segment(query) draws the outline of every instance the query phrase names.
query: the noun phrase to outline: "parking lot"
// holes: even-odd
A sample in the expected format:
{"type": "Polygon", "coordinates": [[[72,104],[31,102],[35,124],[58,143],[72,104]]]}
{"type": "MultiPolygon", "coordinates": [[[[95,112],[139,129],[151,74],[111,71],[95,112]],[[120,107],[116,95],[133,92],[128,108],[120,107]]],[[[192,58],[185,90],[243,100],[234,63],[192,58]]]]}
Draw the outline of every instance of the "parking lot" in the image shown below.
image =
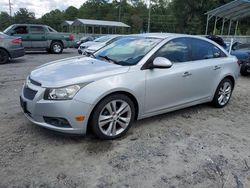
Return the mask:
{"type": "Polygon", "coordinates": [[[134,126],[125,137],[111,141],[100,141],[89,135],[85,137],[61,135],[34,125],[25,118],[19,105],[19,92],[28,73],[37,66],[55,60],[78,55],[77,49],[66,49],[62,55],[53,55],[42,52],[27,53],[24,57],[16,59],[5,65],[0,65],[0,178],[0,187],[112,187],[235,187],[239,188],[250,187],[250,77],[240,77],[233,94],[230,104],[223,109],[217,109],[205,104],[139,121],[134,126]]]}

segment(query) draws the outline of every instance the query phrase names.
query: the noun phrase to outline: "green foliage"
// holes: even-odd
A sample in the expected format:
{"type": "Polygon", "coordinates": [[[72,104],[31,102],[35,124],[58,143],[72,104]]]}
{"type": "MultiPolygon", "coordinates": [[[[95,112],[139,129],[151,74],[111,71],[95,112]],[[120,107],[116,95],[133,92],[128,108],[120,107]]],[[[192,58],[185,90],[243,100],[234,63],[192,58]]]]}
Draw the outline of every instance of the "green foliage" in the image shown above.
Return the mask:
{"type": "Polygon", "coordinates": [[[21,8],[15,13],[14,18],[14,22],[17,23],[34,23],[36,22],[35,15],[33,12],[29,12],[26,8],[21,8]]]}
{"type": "MultiPolygon", "coordinates": [[[[0,30],[2,30],[13,23],[40,23],[49,25],[59,31],[62,30],[61,24],[65,20],[75,20],[76,18],[95,19],[104,20],[121,21],[131,26],[131,33],[147,32],[148,18],[148,5],[146,4],[149,0],[88,0],[83,3],[79,9],[72,6],[68,7],[64,12],[57,9],[51,11],[47,13],[40,18],[36,20],[34,13],[30,12],[25,8],[21,8],[15,13],[14,17],[10,17],[6,12],[0,12],[0,30]]],[[[173,32],[195,34],[204,34],[206,23],[206,16],[204,13],[208,11],[231,1],[233,0],[164,0],[151,0],[151,17],[150,32],[173,32]]],[[[249,34],[250,18],[240,21],[238,33],[249,34]]],[[[222,22],[220,19],[215,30],[219,35],[222,22]]],[[[213,24],[209,28],[209,33],[213,33],[213,24]]],[[[223,33],[227,33],[227,22],[223,33]]]]}
{"type": "Polygon", "coordinates": [[[10,25],[12,24],[12,19],[7,12],[1,12],[0,15],[0,31],[5,29],[6,28],[10,25]]]}

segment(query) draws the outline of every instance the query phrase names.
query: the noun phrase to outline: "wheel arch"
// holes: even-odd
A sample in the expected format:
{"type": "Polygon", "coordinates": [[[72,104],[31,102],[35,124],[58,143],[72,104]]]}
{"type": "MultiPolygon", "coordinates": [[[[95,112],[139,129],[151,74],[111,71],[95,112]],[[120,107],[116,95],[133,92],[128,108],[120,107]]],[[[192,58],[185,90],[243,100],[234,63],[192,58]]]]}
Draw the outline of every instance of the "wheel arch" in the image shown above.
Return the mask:
{"type": "Polygon", "coordinates": [[[221,81],[225,79],[229,79],[232,83],[233,84],[233,88],[234,90],[235,83],[235,79],[232,75],[228,75],[224,77],[221,81]]]}
{"type": "Polygon", "coordinates": [[[139,112],[139,105],[138,101],[135,96],[131,93],[127,91],[123,91],[122,90],[118,91],[114,91],[105,95],[106,96],[102,96],[95,104],[91,110],[88,120],[87,125],[87,131],[85,132],[89,132],[91,129],[89,127],[90,120],[96,107],[103,99],[112,95],[119,94],[125,95],[125,96],[129,97],[132,101],[134,105],[135,109],[135,120],[137,120],[139,112]]]}
{"type": "Polygon", "coordinates": [[[234,89],[235,83],[235,78],[231,75],[225,75],[220,81],[213,92],[212,99],[214,99],[216,92],[217,89],[219,85],[224,79],[228,79],[232,82],[233,86],[233,90],[234,89]]]}
{"type": "Polygon", "coordinates": [[[55,39],[57,40],[52,40],[50,44],[50,48],[51,46],[54,42],[58,42],[62,44],[62,45],[64,49],[64,44],[62,40],[61,40],[55,39]]]}
{"type": "Polygon", "coordinates": [[[0,47],[0,49],[5,51],[5,53],[6,51],[9,56],[10,57],[11,57],[9,51],[6,49],[2,47],[0,47]]]}

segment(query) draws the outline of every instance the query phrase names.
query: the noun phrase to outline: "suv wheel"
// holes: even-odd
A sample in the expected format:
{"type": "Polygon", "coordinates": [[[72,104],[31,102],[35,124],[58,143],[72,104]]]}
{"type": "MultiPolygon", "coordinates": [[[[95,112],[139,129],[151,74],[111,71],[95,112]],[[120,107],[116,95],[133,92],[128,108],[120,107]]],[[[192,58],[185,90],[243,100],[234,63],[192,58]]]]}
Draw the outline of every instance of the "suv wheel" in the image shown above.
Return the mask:
{"type": "Polygon", "coordinates": [[[247,76],[249,74],[247,70],[247,67],[246,62],[242,64],[241,67],[240,72],[242,76],[247,76]]]}
{"type": "Polygon", "coordinates": [[[51,45],[51,49],[50,47],[51,52],[55,54],[59,54],[62,53],[63,49],[63,46],[61,42],[53,42],[51,45]]]}
{"type": "Polygon", "coordinates": [[[7,52],[5,50],[1,49],[0,50],[0,64],[4,64],[8,62],[9,60],[9,56],[7,52]]]}
{"type": "Polygon", "coordinates": [[[227,105],[231,97],[233,89],[233,85],[231,80],[227,78],[225,78],[225,79],[221,81],[217,89],[213,100],[213,104],[218,108],[222,108],[227,105]]]}
{"type": "Polygon", "coordinates": [[[94,133],[98,138],[103,139],[114,139],[123,136],[128,131],[132,124],[135,118],[135,110],[134,105],[130,98],[125,95],[120,94],[116,94],[107,97],[102,100],[95,108],[91,117],[90,121],[90,125],[94,133]]]}

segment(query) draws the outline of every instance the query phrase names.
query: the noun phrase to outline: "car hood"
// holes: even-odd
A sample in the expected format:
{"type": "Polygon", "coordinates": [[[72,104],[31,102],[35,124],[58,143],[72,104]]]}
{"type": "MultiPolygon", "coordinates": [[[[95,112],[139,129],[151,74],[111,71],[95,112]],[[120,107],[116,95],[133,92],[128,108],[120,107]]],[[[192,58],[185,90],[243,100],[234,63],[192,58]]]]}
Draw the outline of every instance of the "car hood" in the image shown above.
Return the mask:
{"type": "Polygon", "coordinates": [[[230,53],[235,56],[240,60],[245,60],[249,58],[250,56],[250,49],[242,49],[238,50],[235,50],[230,53]]]}
{"type": "Polygon", "coordinates": [[[89,57],[81,56],[77,56],[77,57],[65,59],[45,64],[39,67],[32,71],[30,75],[30,78],[42,84],[42,87],[56,88],[79,83],[86,83],[95,81],[99,79],[107,77],[118,74],[124,73],[128,71],[130,67],[122,66],[95,59],[89,57]]]}
{"type": "Polygon", "coordinates": [[[86,42],[85,42],[80,45],[81,47],[85,47],[86,48],[90,46],[98,44],[98,42],[90,41],[86,42]]]}
{"type": "Polygon", "coordinates": [[[105,46],[105,43],[100,43],[92,45],[85,50],[87,51],[94,52],[100,49],[105,46]]]}

